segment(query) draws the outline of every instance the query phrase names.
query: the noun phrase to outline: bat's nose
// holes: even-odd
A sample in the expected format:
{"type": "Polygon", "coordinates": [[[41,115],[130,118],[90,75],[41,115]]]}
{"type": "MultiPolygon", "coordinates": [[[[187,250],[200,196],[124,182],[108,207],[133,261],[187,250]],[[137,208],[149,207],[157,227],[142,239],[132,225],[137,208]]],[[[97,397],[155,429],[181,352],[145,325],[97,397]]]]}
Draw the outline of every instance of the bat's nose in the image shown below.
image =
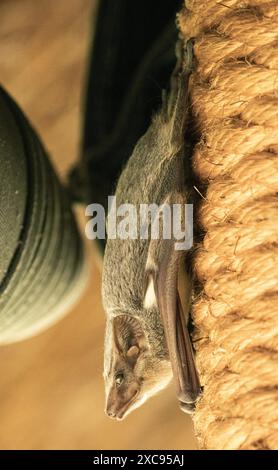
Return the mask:
{"type": "Polygon", "coordinates": [[[126,410],[126,405],[122,405],[122,404],[117,406],[115,403],[114,405],[108,406],[107,407],[105,411],[107,416],[110,418],[120,420],[122,419],[124,414],[126,410]]]}
{"type": "Polygon", "coordinates": [[[117,411],[113,405],[112,403],[108,403],[106,407],[105,412],[107,416],[113,419],[115,419],[117,415],[117,411]]]}
{"type": "Polygon", "coordinates": [[[125,417],[126,413],[136,398],[139,392],[139,388],[136,388],[131,396],[124,400],[114,398],[114,400],[110,399],[108,399],[105,412],[106,412],[107,416],[113,419],[121,420],[125,417]]]}
{"type": "Polygon", "coordinates": [[[107,417],[108,416],[111,418],[116,418],[116,413],[112,410],[111,409],[109,410],[110,409],[106,410],[107,417]]]}

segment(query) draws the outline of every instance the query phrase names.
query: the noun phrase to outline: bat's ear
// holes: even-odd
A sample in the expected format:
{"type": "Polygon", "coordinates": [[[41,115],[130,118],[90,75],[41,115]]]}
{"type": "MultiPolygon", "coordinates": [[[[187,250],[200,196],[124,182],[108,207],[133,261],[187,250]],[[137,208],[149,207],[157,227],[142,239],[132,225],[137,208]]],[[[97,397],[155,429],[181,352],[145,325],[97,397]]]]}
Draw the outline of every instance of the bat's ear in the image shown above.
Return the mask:
{"type": "Polygon", "coordinates": [[[128,315],[117,315],[113,320],[113,332],[115,348],[118,353],[125,355],[128,360],[132,363],[135,363],[141,353],[145,351],[148,347],[147,343],[147,339],[142,327],[140,321],[135,318],[128,315]]]}

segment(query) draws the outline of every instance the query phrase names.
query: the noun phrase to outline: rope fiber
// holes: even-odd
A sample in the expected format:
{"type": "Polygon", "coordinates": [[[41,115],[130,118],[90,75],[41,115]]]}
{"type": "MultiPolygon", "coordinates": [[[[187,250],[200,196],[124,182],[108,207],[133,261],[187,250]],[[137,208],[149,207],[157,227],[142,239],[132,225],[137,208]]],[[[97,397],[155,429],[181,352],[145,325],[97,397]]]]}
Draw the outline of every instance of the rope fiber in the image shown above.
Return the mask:
{"type": "Polygon", "coordinates": [[[178,17],[181,34],[186,39],[195,38],[196,67],[192,75],[190,92],[193,118],[200,137],[194,149],[193,166],[198,188],[204,197],[197,214],[199,228],[204,234],[203,240],[196,250],[194,265],[196,288],[193,310],[198,367],[204,387],[204,392],[198,403],[194,419],[195,428],[201,449],[278,449],[278,396],[277,392],[278,332],[277,314],[278,310],[278,245],[277,241],[278,211],[277,195],[278,189],[278,118],[277,114],[278,92],[278,2],[258,0],[188,0],[178,17]]]}

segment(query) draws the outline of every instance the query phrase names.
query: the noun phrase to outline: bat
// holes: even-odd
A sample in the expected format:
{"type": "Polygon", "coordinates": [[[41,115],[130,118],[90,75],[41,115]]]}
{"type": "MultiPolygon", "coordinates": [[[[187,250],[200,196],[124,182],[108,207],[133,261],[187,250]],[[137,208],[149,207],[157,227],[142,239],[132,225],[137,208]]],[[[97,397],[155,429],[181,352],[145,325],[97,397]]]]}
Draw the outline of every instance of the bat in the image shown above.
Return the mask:
{"type": "MultiPolygon", "coordinates": [[[[191,278],[188,268],[184,270],[187,294],[187,308],[183,308],[178,283],[180,270],[185,266],[184,251],[176,250],[174,237],[164,239],[160,224],[157,238],[108,238],[104,255],[102,285],[102,295],[106,318],[104,353],[104,373],[106,404],[106,413],[109,417],[120,420],[166,386],[174,379],[178,400],[183,411],[192,413],[201,390],[198,374],[195,366],[194,355],[187,326],[190,297],[191,278]]],[[[189,40],[185,46],[179,40],[177,48],[177,63],[171,78],[171,85],[169,93],[163,95],[162,108],[154,117],[146,133],[140,138],[119,179],[115,194],[118,204],[132,204],[138,212],[140,204],[184,204],[191,198],[186,170],[186,155],[185,132],[187,123],[188,97],[188,83],[193,61],[192,44],[189,40]]]]}

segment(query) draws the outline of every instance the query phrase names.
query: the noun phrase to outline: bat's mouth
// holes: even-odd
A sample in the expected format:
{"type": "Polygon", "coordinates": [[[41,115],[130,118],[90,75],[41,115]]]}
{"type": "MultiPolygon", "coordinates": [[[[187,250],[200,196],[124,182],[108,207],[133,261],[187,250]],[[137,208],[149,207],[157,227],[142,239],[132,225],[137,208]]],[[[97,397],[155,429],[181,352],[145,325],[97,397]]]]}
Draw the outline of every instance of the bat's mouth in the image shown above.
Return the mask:
{"type": "Polygon", "coordinates": [[[132,396],[117,412],[115,416],[116,420],[120,420],[124,419],[125,416],[130,407],[135,401],[139,393],[139,390],[136,390],[134,394],[132,396]]]}

